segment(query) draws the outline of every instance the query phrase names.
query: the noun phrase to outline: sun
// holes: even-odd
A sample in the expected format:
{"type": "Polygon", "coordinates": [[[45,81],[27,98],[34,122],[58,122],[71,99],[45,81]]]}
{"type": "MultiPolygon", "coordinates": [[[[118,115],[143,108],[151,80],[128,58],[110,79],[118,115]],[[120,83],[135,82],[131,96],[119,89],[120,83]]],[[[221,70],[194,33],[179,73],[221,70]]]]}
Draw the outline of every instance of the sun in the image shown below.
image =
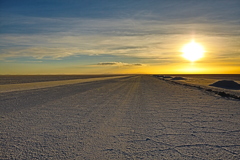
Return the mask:
{"type": "Polygon", "coordinates": [[[192,62],[196,61],[202,58],[204,55],[205,50],[204,49],[201,45],[197,43],[193,40],[191,42],[183,46],[182,50],[180,51],[183,52],[182,56],[186,59],[192,62]]]}

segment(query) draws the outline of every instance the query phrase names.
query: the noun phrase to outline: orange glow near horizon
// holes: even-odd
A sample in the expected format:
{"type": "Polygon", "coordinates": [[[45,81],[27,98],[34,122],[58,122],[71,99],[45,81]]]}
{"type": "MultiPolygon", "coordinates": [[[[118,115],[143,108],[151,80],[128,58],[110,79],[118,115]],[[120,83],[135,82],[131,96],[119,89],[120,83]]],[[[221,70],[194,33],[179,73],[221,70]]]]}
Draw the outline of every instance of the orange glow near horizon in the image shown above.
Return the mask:
{"type": "MultiPolygon", "coordinates": [[[[199,39],[203,45],[193,40],[189,42],[189,38],[186,38],[189,43],[182,45],[182,41],[180,40],[176,43],[171,44],[166,52],[170,54],[162,54],[158,48],[151,48],[150,53],[157,57],[158,55],[160,60],[152,58],[148,59],[144,54],[141,62],[137,62],[131,61],[127,63],[124,60],[119,62],[114,60],[109,61],[111,62],[105,61],[111,64],[117,63],[114,65],[98,65],[98,61],[93,63],[93,66],[89,61],[89,64],[78,64],[78,61],[61,63],[61,60],[56,63],[48,63],[42,59],[40,60],[43,61],[38,63],[28,62],[8,62],[0,63],[0,74],[3,75],[7,74],[14,75],[33,75],[38,74],[42,75],[61,74],[240,74],[240,70],[239,61],[240,56],[238,55],[227,54],[224,56],[221,55],[223,51],[219,47],[215,46],[209,41],[203,39],[199,39]],[[207,55],[206,53],[205,46],[207,49],[207,55]],[[138,63],[141,65],[133,65],[138,63]],[[144,61],[145,56],[147,61],[144,61]]],[[[88,57],[89,59],[92,57],[88,57]]]]}

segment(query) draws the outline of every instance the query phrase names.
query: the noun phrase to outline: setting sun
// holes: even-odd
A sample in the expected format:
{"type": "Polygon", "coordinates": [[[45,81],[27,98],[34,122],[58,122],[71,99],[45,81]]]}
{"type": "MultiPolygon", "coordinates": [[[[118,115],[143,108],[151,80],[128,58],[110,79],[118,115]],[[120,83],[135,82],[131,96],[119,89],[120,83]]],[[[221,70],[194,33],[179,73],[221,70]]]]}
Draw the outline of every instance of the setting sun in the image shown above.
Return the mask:
{"type": "Polygon", "coordinates": [[[197,43],[193,40],[192,41],[184,46],[181,51],[183,52],[183,55],[182,56],[186,59],[192,62],[193,62],[203,57],[204,56],[204,52],[205,52],[203,47],[201,45],[197,43]]]}

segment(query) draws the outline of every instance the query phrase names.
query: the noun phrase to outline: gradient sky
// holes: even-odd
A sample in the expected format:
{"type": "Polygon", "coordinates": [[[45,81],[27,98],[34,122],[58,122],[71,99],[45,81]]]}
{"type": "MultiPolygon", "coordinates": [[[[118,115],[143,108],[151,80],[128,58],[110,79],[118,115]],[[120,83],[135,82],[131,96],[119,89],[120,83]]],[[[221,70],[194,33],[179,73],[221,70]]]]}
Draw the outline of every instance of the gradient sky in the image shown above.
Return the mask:
{"type": "Polygon", "coordinates": [[[0,0],[0,74],[96,74],[129,73],[171,74],[180,73],[235,73],[240,74],[240,0],[0,0]],[[182,57],[181,48],[193,39],[203,45],[206,51],[204,58],[192,63],[182,57]]]}

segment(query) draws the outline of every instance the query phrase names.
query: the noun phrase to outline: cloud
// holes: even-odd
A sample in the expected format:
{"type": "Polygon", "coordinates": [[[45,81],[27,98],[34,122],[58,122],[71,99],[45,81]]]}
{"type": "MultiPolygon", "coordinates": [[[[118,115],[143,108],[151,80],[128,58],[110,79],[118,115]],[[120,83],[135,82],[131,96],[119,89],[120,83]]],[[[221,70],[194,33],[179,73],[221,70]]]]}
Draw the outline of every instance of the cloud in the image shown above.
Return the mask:
{"type": "MultiPolygon", "coordinates": [[[[208,18],[199,16],[194,18],[179,18],[164,19],[160,20],[155,17],[159,17],[153,13],[147,18],[135,18],[130,16],[117,19],[110,19],[103,17],[96,19],[92,18],[72,17],[36,17],[24,16],[0,17],[2,24],[0,38],[0,60],[6,60],[10,57],[31,57],[37,59],[53,59],[57,60],[76,55],[109,55],[125,57],[133,57],[147,59],[144,63],[152,63],[161,59],[161,63],[165,62],[169,63],[173,62],[179,58],[179,51],[183,44],[188,42],[193,36],[198,40],[208,45],[227,44],[226,50],[233,49],[238,49],[239,35],[239,20],[217,21],[209,21],[208,18]]],[[[211,47],[220,50],[215,53],[219,54],[223,52],[223,47],[211,47]]],[[[236,54],[240,54],[238,50],[236,54]]]]}
{"type": "Polygon", "coordinates": [[[58,60],[62,58],[72,56],[79,52],[80,51],[79,49],[69,48],[54,48],[36,47],[23,48],[21,47],[16,47],[14,48],[4,49],[0,49],[0,60],[5,60],[3,59],[18,57],[31,57],[35,59],[53,59],[58,60]]]}
{"type": "Polygon", "coordinates": [[[116,62],[100,62],[96,65],[107,66],[146,66],[144,64],[138,63],[130,63],[116,62]]]}

